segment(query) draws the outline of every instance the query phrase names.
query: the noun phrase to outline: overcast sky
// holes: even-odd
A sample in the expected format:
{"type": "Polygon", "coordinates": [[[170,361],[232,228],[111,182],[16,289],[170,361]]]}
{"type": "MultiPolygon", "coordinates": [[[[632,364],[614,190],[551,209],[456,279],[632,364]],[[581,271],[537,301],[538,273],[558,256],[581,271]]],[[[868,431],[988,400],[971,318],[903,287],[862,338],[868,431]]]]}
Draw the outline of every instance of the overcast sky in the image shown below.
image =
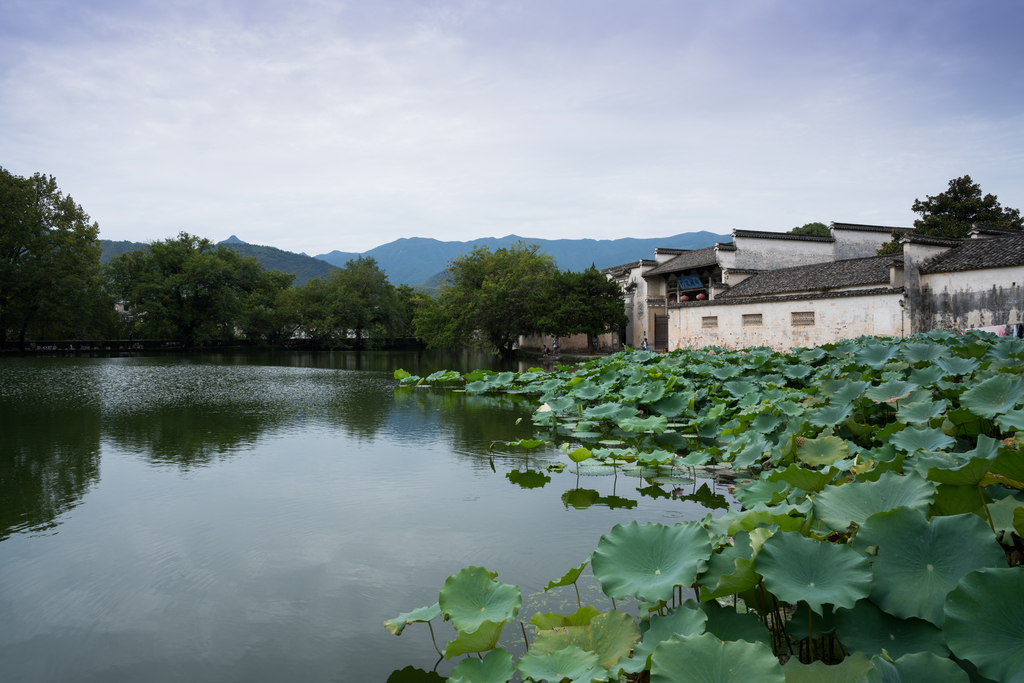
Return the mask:
{"type": "Polygon", "coordinates": [[[0,165],[16,175],[49,174],[99,223],[103,239],[151,241],[186,231],[220,241],[234,233],[245,241],[314,254],[335,250],[361,252],[403,236],[463,240],[511,234],[550,238],[658,237],[699,230],[726,233],[733,228],[783,231],[810,221],[911,225],[913,200],[944,191],[950,179],[967,174],[1007,206],[1024,209],[1024,6],[1019,1],[921,0],[916,2],[832,0],[606,1],[224,1],[0,0],[0,165]]]}

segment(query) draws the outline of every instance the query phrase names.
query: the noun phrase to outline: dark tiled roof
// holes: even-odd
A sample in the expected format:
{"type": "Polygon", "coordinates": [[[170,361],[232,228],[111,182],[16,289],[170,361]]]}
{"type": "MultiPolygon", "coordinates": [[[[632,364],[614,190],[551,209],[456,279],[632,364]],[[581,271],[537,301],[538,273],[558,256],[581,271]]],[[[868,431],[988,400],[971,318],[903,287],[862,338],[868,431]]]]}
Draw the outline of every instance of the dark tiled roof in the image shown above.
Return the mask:
{"type": "Polygon", "coordinates": [[[670,248],[658,247],[654,250],[656,254],[664,253],[662,254],[680,254],[685,252],[692,251],[691,249],[675,248],[670,248]]]}
{"type": "Polygon", "coordinates": [[[736,251],[736,246],[734,242],[729,242],[727,243],[716,243],[716,248],[721,251],[736,251]]]}
{"type": "Polygon", "coordinates": [[[608,274],[614,274],[617,272],[631,269],[638,266],[649,265],[656,265],[655,260],[645,259],[641,259],[639,260],[602,269],[600,272],[608,274]]]}
{"type": "Polygon", "coordinates": [[[685,252],[665,262],[642,275],[648,277],[714,265],[718,264],[715,252],[715,246],[685,252]]]}
{"type": "Polygon", "coordinates": [[[746,238],[791,240],[825,242],[834,242],[834,238],[821,236],[803,235],[765,231],[758,231],[734,229],[732,235],[734,239],[738,237],[746,238]]]}
{"type": "Polygon", "coordinates": [[[1024,265],[1024,234],[1019,234],[990,238],[964,240],[956,247],[935,257],[923,265],[921,269],[922,273],[948,272],[1024,265]]]}
{"type": "Polygon", "coordinates": [[[888,284],[890,279],[889,266],[893,259],[892,255],[834,261],[760,272],[732,286],[728,292],[722,294],[721,298],[729,298],[784,294],[782,293],[825,290],[856,286],[888,284]]]}
{"type": "Polygon", "coordinates": [[[1021,234],[1021,230],[1011,230],[996,228],[992,228],[981,225],[975,225],[969,232],[969,234],[975,234],[995,236],[1010,235],[1021,234]]]}
{"type": "Polygon", "coordinates": [[[929,235],[924,235],[909,233],[901,237],[901,242],[905,242],[937,246],[947,246],[954,247],[960,245],[964,240],[952,238],[946,238],[929,235]]]}
{"type": "Polygon", "coordinates": [[[913,228],[904,227],[882,226],[874,225],[856,224],[832,222],[829,226],[833,229],[853,231],[876,232],[892,233],[893,231],[904,232],[909,232],[913,228]]]}

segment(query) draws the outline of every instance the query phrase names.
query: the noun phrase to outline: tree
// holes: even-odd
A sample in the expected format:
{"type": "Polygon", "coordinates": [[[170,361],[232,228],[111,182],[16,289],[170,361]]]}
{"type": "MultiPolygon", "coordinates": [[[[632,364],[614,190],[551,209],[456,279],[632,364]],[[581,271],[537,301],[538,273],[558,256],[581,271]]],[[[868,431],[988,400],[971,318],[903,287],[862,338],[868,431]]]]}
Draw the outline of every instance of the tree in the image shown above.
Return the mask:
{"type": "Polygon", "coordinates": [[[801,235],[820,236],[828,237],[831,236],[831,230],[826,224],[819,222],[811,222],[799,227],[795,227],[789,231],[789,234],[801,235]]]}
{"type": "MultiPolygon", "coordinates": [[[[1001,206],[996,196],[991,194],[983,195],[979,184],[973,182],[969,174],[949,181],[947,191],[934,196],[926,196],[924,202],[916,198],[911,208],[921,216],[914,221],[912,234],[927,235],[949,238],[966,238],[973,226],[1015,230],[1024,230],[1024,222],[1018,209],[1005,208],[1001,206]]],[[[898,240],[903,235],[894,233],[892,242],[884,244],[878,254],[896,253],[902,250],[898,240]]]]}
{"type": "Polygon", "coordinates": [[[566,336],[574,334],[587,334],[589,347],[593,347],[596,336],[608,331],[620,331],[629,322],[624,312],[624,300],[622,290],[616,282],[609,279],[592,265],[588,270],[578,273],[560,270],[549,279],[544,295],[537,305],[537,325],[539,329],[557,336],[566,336]]]}
{"type": "Polygon", "coordinates": [[[0,168],[0,346],[5,344],[9,332],[16,333],[22,345],[30,328],[50,336],[84,336],[105,304],[113,305],[104,296],[100,274],[98,226],[71,197],[62,194],[53,177],[36,174],[29,178],[22,178],[0,168]]]}
{"type": "Polygon", "coordinates": [[[235,337],[235,328],[246,325],[246,302],[250,293],[260,288],[271,277],[254,257],[243,257],[229,248],[214,245],[211,241],[181,232],[177,238],[149,244],[145,250],[123,254],[107,264],[107,271],[117,293],[135,312],[137,333],[147,337],[181,339],[190,347],[215,339],[229,339],[235,337]]]}
{"type": "Polygon", "coordinates": [[[457,256],[449,265],[435,302],[418,310],[414,322],[417,335],[434,347],[461,347],[483,344],[491,347],[504,357],[509,356],[519,336],[537,329],[536,312],[538,299],[544,293],[546,282],[557,271],[553,257],[541,252],[539,246],[520,242],[492,253],[487,246],[476,247],[470,253],[457,256]]]}

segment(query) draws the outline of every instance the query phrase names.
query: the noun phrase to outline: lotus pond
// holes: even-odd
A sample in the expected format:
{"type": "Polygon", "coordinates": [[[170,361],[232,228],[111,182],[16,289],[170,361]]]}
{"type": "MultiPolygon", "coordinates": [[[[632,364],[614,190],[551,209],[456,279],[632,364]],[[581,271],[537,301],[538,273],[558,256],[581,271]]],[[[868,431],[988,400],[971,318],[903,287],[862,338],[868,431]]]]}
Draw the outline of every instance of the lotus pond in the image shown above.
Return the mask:
{"type": "MultiPolygon", "coordinates": [[[[205,355],[164,357],[2,359],[0,370],[0,681],[383,681],[409,666],[430,671],[438,659],[427,626],[419,623],[397,639],[380,624],[425,602],[434,602],[446,577],[464,566],[484,565],[501,571],[501,579],[519,586],[524,613],[576,611],[576,590],[542,591],[550,578],[583,561],[613,525],[634,521],[670,524],[724,514],[732,501],[726,485],[698,479],[678,467],[657,484],[603,463],[577,480],[574,462],[554,444],[505,446],[535,438],[536,396],[403,386],[393,376],[398,367],[424,377],[443,369],[521,372],[528,366],[499,366],[488,356],[382,352],[362,353],[205,355]]],[[[577,585],[582,603],[611,609],[587,565],[577,585]]],[[[517,625],[501,635],[503,649],[526,652],[517,625]]],[[[450,624],[434,623],[440,646],[455,636],[450,624]]],[[[436,667],[445,676],[457,662],[454,658],[436,667]]]]}
{"type": "MultiPolygon", "coordinates": [[[[537,610],[521,587],[497,578],[504,567],[485,561],[452,564],[452,573],[383,626],[395,635],[430,629],[441,658],[456,662],[450,682],[499,683],[518,677],[554,683],[620,680],[668,682],[787,681],[1024,681],[1024,545],[1024,453],[1024,341],[975,332],[959,335],[939,331],[902,340],[860,339],[781,355],[766,349],[626,353],[556,372],[395,373],[404,386],[463,386],[467,395],[533,398],[533,437],[502,444],[527,450],[558,444],[571,464],[555,465],[583,479],[610,470],[655,487],[688,470],[692,477],[725,462],[739,477],[733,492],[740,505],[714,516],[671,523],[634,521],[612,525],[586,554],[565,550],[562,571],[552,573],[543,591],[570,598],[563,610],[537,610]],[[578,589],[588,569],[611,607],[591,603],[578,589]],[[521,630],[526,652],[502,643],[507,630],[521,630]]],[[[436,681],[440,677],[411,665],[393,680],[436,681]]]]}

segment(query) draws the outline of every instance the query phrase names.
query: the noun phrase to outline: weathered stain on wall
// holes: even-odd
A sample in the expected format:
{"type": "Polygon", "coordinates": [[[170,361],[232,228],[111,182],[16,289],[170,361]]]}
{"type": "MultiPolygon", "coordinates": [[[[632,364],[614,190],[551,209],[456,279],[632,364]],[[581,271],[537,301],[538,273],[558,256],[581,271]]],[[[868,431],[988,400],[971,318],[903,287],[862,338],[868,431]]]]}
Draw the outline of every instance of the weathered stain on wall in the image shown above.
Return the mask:
{"type": "Polygon", "coordinates": [[[921,319],[928,329],[940,329],[961,330],[976,327],[1021,323],[1024,310],[1024,267],[1007,267],[945,273],[922,274],[920,278],[921,304],[921,319]]]}

